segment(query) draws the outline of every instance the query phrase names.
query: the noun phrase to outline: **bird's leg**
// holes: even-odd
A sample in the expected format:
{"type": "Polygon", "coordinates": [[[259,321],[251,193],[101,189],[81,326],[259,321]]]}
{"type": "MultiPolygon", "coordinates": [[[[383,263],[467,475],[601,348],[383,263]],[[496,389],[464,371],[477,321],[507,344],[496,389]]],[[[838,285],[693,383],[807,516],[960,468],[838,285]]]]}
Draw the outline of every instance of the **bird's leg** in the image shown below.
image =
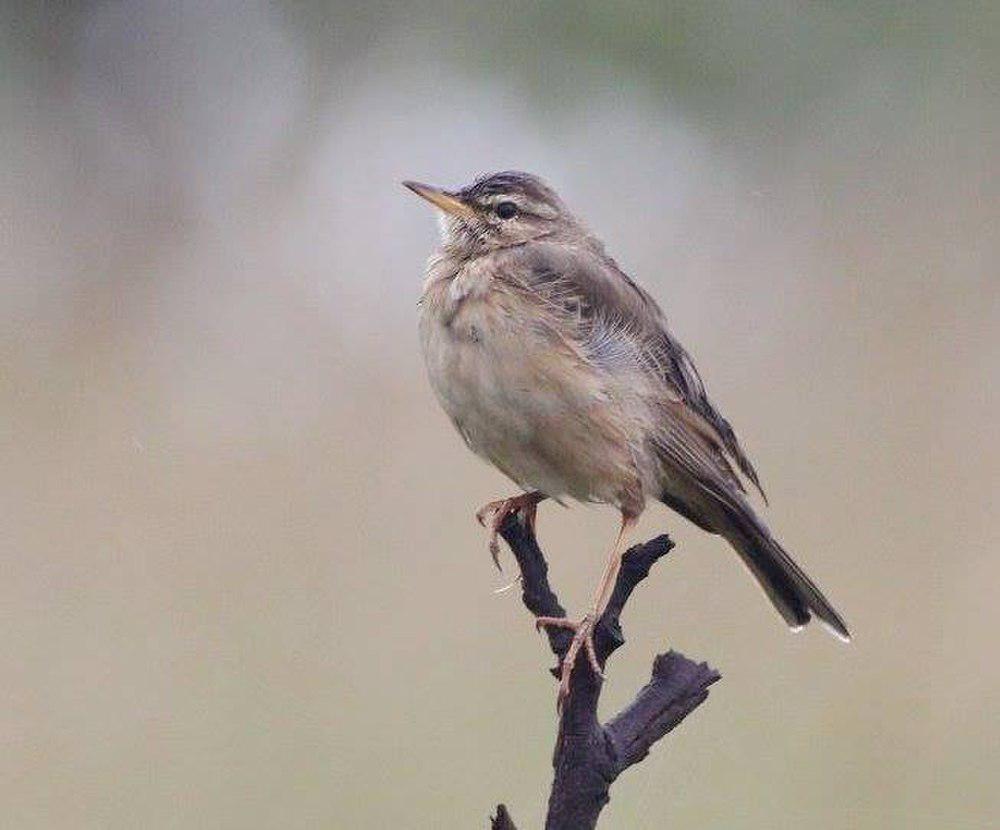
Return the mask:
{"type": "Polygon", "coordinates": [[[529,531],[534,535],[537,505],[547,497],[539,491],[535,491],[508,498],[491,502],[485,505],[476,512],[476,517],[480,524],[490,529],[489,549],[494,563],[498,570],[502,570],[499,561],[499,529],[509,516],[519,511],[523,513],[525,523],[529,531]]]}
{"type": "Polygon", "coordinates": [[[620,529],[608,561],[594,595],[592,610],[577,622],[563,617],[536,617],[536,628],[559,627],[574,630],[574,637],[561,663],[561,675],[558,698],[559,708],[569,694],[571,673],[581,648],[585,651],[591,667],[597,676],[603,678],[603,673],[597,658],[593,637],[595,627],[610,600],[619,572],[629,532],[636,525],[637,517],[623,511],[620,529]]]}

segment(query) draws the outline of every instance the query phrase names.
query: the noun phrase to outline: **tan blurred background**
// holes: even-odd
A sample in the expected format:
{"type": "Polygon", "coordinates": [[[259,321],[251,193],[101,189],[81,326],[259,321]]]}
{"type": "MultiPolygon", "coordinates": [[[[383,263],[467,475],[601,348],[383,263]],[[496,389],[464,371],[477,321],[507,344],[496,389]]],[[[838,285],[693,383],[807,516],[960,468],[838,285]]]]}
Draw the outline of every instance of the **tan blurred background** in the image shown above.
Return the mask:
{"type": "MultiPolygon", "coordinates": [[[[611,251],[659,300],[763,472],[774,527],[848,617],[857,639],[846,648],[816,629],[792,637],[726,548],[660,507],[647,511],[643,532],[671,531],[680,547],[639,592],[626,617],[629,646],[614,659],[604,706],[610,714],[647,678],[652,653],[672,645],[724,672],[708,704],[616,785],[604,828],[995,828],[1000,819],[1000,663],[997,659],[1000,316],[1000,14],[996,3],[490,4],[147,2],[4,3],[0,31],[0,499],[0,801],[4,828],[485,827],[487,811],[503,799],[525,829],[543,816],[555,717],[549,655],[514,593],[502,596],[472,510],[512,487],[468,453],[431,398],[418,355],[414,324],[423,263],[437,238],[431,213],[397,184],[407,176],[455,186],[480,173],[514,166],[544,174],[606,240],[611,251]]],[[[543,507],[539,518],[557,586],[570,608],[579,609],[599,571],[616,522],[609,509],[543,507]]]]}

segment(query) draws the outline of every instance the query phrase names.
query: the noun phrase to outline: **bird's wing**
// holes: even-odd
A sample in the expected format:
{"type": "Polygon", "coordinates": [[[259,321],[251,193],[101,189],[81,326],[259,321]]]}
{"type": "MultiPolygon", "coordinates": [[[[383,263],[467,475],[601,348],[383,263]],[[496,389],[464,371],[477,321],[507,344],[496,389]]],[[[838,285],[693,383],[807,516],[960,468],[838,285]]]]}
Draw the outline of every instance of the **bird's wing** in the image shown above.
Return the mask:
{"type": "Polygon", "coordinates": [[[647,370],[666,385],[666,398],[671,417],[669,454],[689,468],[721,477],[743,489],[730,464],[730,459],[753,484],[766,500],[756,471],[740,445],[731,425],[716,409],[709,399],[700,376],[690,356],[669,331],[664,315],[655,300],[622,271],[595,243],[573,246],[541,241],[514,248],[507,254],[515,260],[503,272],[516,275],[519,282],[557,312],[577,325],[579,332],[592,337],[595,331],[624,330],[641,343],[647,370]]]}

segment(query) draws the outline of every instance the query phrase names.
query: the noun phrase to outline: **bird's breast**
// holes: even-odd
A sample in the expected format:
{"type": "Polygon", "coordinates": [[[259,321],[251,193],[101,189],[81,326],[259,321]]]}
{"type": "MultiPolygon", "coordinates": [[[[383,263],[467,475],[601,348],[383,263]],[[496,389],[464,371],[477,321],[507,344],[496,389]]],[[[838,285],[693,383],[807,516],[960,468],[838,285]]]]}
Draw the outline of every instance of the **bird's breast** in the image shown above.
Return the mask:
{"type": "Polygon", "coordinates": [[[566,494],[578,499],[616,502],[635,470],[628,437],[600,376],[552,331],[532,322],[539,312],[533,307],[519,307],[520,297],[499,291],[465,295],[457,304],[444,285],[425,295],[421,308],[420,334],[429,380],[441,404],[471,448],[525,488],[538,489],[554,497],[566,494]]]}
{"type": "Polygon", "coordinates": [[[442,405],[473,449],[481,453],[499,441],[524,440],[530,436],[531,427],[514,401],[527,391],[528,376],[513,368],[519,361],[523,370],[527,349],[514,337],[506,312],[488,297],[468,298],[459,303],[424,303],[420,329],[424,357],[431,385],[442,405]]]}

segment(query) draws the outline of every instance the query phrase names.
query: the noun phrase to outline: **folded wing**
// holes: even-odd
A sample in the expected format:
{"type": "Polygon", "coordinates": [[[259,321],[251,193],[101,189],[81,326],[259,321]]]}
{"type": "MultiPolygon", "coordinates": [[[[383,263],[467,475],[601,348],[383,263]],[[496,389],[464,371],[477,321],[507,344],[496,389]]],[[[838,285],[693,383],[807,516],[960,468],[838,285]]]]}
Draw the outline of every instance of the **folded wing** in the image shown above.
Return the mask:
{"type": "Polygon", "coordinates": [[[764,495],[756,470],[740,445],[731,426],[709,400],[703,382],[690,356],[671,333],[657,302],[620,269],[595,241],[573,246],[543,242],[528,244],[509,253],[518,262],[504,272],[519,275],[519,279],[576,329],[580,341],[598,358],[614,359],[613,351],[624,336],[640,343],[646,370],[663,384],[666,409],[664,452],[696,475],[713,477],[715,484],[727,484],[745,491],[733,465],[764,495]]]}

